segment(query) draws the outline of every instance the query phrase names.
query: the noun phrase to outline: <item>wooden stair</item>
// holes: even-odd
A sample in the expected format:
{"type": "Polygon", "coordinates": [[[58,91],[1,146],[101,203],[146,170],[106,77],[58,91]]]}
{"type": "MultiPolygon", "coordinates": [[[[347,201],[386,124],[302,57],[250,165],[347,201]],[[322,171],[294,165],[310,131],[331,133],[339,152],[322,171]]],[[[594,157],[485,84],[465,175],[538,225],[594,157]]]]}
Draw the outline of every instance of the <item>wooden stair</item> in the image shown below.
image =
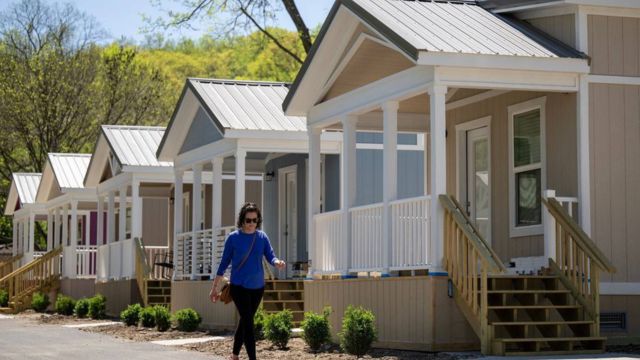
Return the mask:
{"type": "Polygon", "coordinates": [[[144,245],[141,238],[135,238],[134,240],[136,244],[135,266],[136,274],[136,281],[142,298],[143,306],[148,306],[161,305],[170,308],[171,306],[171,280],[167,279],[155,279],[151,270],[150,262],[144,249],[144,245]]]}
{"type": "Polygon", "coordinates": [[[304,282],[301,280],[265,280],[265,289],[262,303],[264,309],[267,314],[271,314],[276,313],[285,309],[289,309],[293,315],[293,322],[295,327],[299,327],[304,317],[304,282]]]}
{"type": "Polygon", "coordinates": [[[146,285],[146,294],[142,294],[146,298],[145,304],[149,306],[160,305],[170,307],[171,303],[171,280],[167,280],[163,279],[159,280],[155,279],[145,279],[146,285]]]}

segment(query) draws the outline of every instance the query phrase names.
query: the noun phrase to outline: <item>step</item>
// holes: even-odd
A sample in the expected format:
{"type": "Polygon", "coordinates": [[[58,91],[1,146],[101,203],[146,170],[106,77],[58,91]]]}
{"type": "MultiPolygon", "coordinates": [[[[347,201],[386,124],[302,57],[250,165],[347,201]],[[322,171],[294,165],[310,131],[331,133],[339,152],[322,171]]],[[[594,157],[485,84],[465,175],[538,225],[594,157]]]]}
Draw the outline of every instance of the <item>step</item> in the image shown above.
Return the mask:
{"type": "Polygon", "coordinates": [[[488,306],[488,310],[506,310],[521,309],[525,310],[532,309],[580,309],[583,307],[580,305],[559,305],[549,304],[547,305],[510,305],[492,306],[488,306]]]}
{"type": "Polygon", "coordinates": [[[520,326],[529,325],[533,326],[554,325],[581,325],[592,324],[595,322],[588,320],[582,320],[578,321],[525,321],[503,322],[490,322],[489,325],[500,326],[520,326]]]}
{"type": "Polygon", "coordinates": [[[559,294],[570,293],[570,291],[565,289],[553,289],[551,290],[543,289],[523,290],[513,289],[506,289],[502,290],[488,290],[487,293],[490,294],[503,294],[501,293],[518,294],[559,294]]]}
{"type": "Polygon", "coordinates": [[[581,352],[601,353],[604,352],[606,338],[602,337],[550,337],[546,338],[523,338],[519,339],[513,338],[501,338],[493,340],[493,352],[502,355],[522,355],[561,354],[577,354],[581,352]]]}
{"type": "Polygon", "coordinates": [[[12,308],[10,307],[0,307],[0,314],[13,314],[14,312],[12,308]]]}
{"type": "Polygon", "coordinates": [[[550,337],[546,338],[498,338],[493,341],[508,343],[522,343],[545,342],[554,342],[573,341],[577,342],[606,341],[606,337],[550,337]]]}

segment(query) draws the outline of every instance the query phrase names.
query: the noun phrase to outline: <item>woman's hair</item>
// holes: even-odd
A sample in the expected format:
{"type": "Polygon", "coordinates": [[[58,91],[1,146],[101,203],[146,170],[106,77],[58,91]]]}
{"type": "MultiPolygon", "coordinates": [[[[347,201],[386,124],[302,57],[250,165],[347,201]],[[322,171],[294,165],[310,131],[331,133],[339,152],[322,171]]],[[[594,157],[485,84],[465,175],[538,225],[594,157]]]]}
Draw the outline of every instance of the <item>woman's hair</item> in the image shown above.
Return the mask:
{"type": "Polygon", "coordinates": [[[254,203],[248,202],[250,203],[247,203],[242,207],[238,216],[237,225],[238,228],[242,228],[243,225],[247,214],[253,212],[257,214],[258,223],[256,228],[260,230],[262,222],[262,217],[261,212],[258,206],[254,203]]]}

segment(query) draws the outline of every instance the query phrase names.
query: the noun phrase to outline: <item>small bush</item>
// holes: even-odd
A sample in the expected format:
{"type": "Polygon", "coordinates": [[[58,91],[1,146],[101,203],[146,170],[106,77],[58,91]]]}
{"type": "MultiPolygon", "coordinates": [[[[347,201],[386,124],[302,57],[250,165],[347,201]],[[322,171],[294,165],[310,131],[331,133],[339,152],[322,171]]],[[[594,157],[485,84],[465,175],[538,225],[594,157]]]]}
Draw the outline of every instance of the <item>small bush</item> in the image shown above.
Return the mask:
{"type": "Polygon", "coordinates": [[[178,310],[173,316],[173,319],[176,325],[179,330],[184,331],[191,332],[197,330],[202,320],[201,316],[193,309],[189,308],[178,310]]]}
{"type": "Polygon", "coordinates": [[[58,294],[55,304],[55,309],[58,314],[64,315],[68,316],[73,315],[74,311],[75,304],[75,300],[68,296],[62,295],[63,294],[58,294]]]}
{"type": "Polygon", "coordinates": [[[106,299],[102,294],[98,294],[93,297],[89,299],[89,307],[88,316],[93,319],[102,319],[106,317],[106,299]]]}
{"type": "Polygon", "coordinates": [[[324,309],[323,314],[318,314],[311,312],[306,312],[304,315],[304,319],[302,323],[302,328],[304,332],[302,337],[309,347],[314,351],[318,351],[322,345],[330,341],[331,340],[329,318],[332,309],[328,307],[324,309]]]}
{"type": "Polygon", "coordinates": [[[89,299],[85,298],[84,298],[77,300],[74,309],[74,315],[79,318],[86,318],[89,311],[89,299]]]}
{"type": "Polygon", "coordinates": [[[151,307],[146,307],[141,310],[139,314],[140,316],[140,325],[146,328],[151,328],[155,327],[155,312],[153,308],[151,307]]]}
{"type": "Polygon", "coordinates": [[[266,319],[264,331],[266,339],[270,341],[274,345],[281,349],[285,349],[291,336],[293,316],[290,310],[286,309],[273,315],[269,315],[266,319]]]}
{"type": "Polygon", "coordinates": [[[349,306],[346,311],[342,323],[342,330],[339,335],[341,348],[346,352],[360,357],[367,353],[371,347],[372,342],[376,340],[375,316],[372,312],[361,307],[357,307],[349,306]]]}
{"type": "Polygon", "coordinates": [[[141,304],[131,304],[124,310],[120,314],[120,319],[128,326],[137,326],[140,318],[140,313],[142,309],[141,304]]]}
{"type": "Polygon", "coordinates": [[[50,301],[48,295],[40,292],[35,292],[32,298],[31,307],[37,312],[42,312],[46,311],[46,310],[50,304],[50,301]]]}
{"type": "Polygon", "coordinates": [[[0,289],[0,307],[6,307],[8,306],[9,296],[7,291],[3,289],[0,289]]]}
{"type": "Polygon", "coordinates": [[[265,323],[268,315],[265,312],[262,306],[263,305],[260,305],[254,317],[254,329],[255,339],[258,340],[264,340],[265,337],[264,332],[265,323]]]}
{"type": "Polygon", "coordinates": [[[153,309],[154,310],[155,320],[157,330],[162,332],[168,330],[171,325],[171,320],[170,322],[171,316],[170,311],[164,306],[160,305],[156,305],[153,309]]]}

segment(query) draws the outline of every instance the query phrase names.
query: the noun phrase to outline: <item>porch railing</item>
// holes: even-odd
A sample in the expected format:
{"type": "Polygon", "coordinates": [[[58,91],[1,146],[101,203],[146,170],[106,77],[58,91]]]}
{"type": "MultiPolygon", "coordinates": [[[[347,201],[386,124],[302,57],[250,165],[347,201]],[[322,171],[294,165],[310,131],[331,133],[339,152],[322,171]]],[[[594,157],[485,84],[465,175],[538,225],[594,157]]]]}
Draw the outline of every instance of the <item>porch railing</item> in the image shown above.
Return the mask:
{"type": "Polygon", "coordinates": [[[319,272],[338,272],[346,268],[346,258],[343,250],[342,252],[340,246],[342,239],[342,234],[343,228],[342,211],[340,210],[318,214],[314,216],[315,228],[315,256],[313,268],[319,272]]]}
{"type": "Polygon", "coordinates": [[[74,253],[74,249],[71,247],[63,247],[63,268],[64,270],[63,275],[71,278],[92,278],[96,276],[97,246],[93,245],[85,245],[81,246],[77,246],[74,253]],[[75,256],[76,261],[74,263],[70,260],[75,256]]]}
{"type": "Polygon", "coordinates": [[[20,261],[23,256],[23,254],[18,254],[6,260],[1,263],[0,264],[0,278],[2,278],[17,269],[19,266],[20,261]]]}
{"type": "Polygon", "coordinates": [[[126,240],[114,242],[110,244],[100,246],[97,250],[97,263],[96,276],[98,281],[116,280],[123,279],[131,279],[135,277],[135,239],[126,239],[126,240]]]}
{"type": "Polygon", "coordinates": [[[401,270],[419,267],[424,268],[428,263],[428,259],[430,224],[430,216],[431,196],[424,196],[422,197],[399,200],[391,202],[392,224],[392,261],[391,266],[393,270],[401,270]]]}
{"type": "Polygon", "coordinates": [[[161,263],[165,263],[168,261],[169,247],[167,246],[143,246],[147,261],[150,268],[150,273],[149,275],[150,279],[160,279],[164,278],[163,268],[159,266],[156,266],[156,264],[161,263]]]}
{"type": "Polygon", "coordinates": [[[351,220],[351,271],[374,271],[383,269],[384,257],[386,252],[384,248],[383,223],[383,203],[378,203],[349,209],[351,220]]]}
{"type": "Polygon", "coordinates": [[[236,229],[233,225],[229,227],[222,227],[215,230],[209,229],[192,232],[181,233],[176,236],[177,248],[177,254],[175,262],[175,279],[188,279],[200,277],[208,277],[210,278],[214,276],[221,258],[224,247],[224,242],[229,233],[236,229]],[[196,249],[194,258],[192,250],[194,235],[196,239],[196,249]],[[193,262],[195,262],[196,270],[193,272],[193,262]]]}

